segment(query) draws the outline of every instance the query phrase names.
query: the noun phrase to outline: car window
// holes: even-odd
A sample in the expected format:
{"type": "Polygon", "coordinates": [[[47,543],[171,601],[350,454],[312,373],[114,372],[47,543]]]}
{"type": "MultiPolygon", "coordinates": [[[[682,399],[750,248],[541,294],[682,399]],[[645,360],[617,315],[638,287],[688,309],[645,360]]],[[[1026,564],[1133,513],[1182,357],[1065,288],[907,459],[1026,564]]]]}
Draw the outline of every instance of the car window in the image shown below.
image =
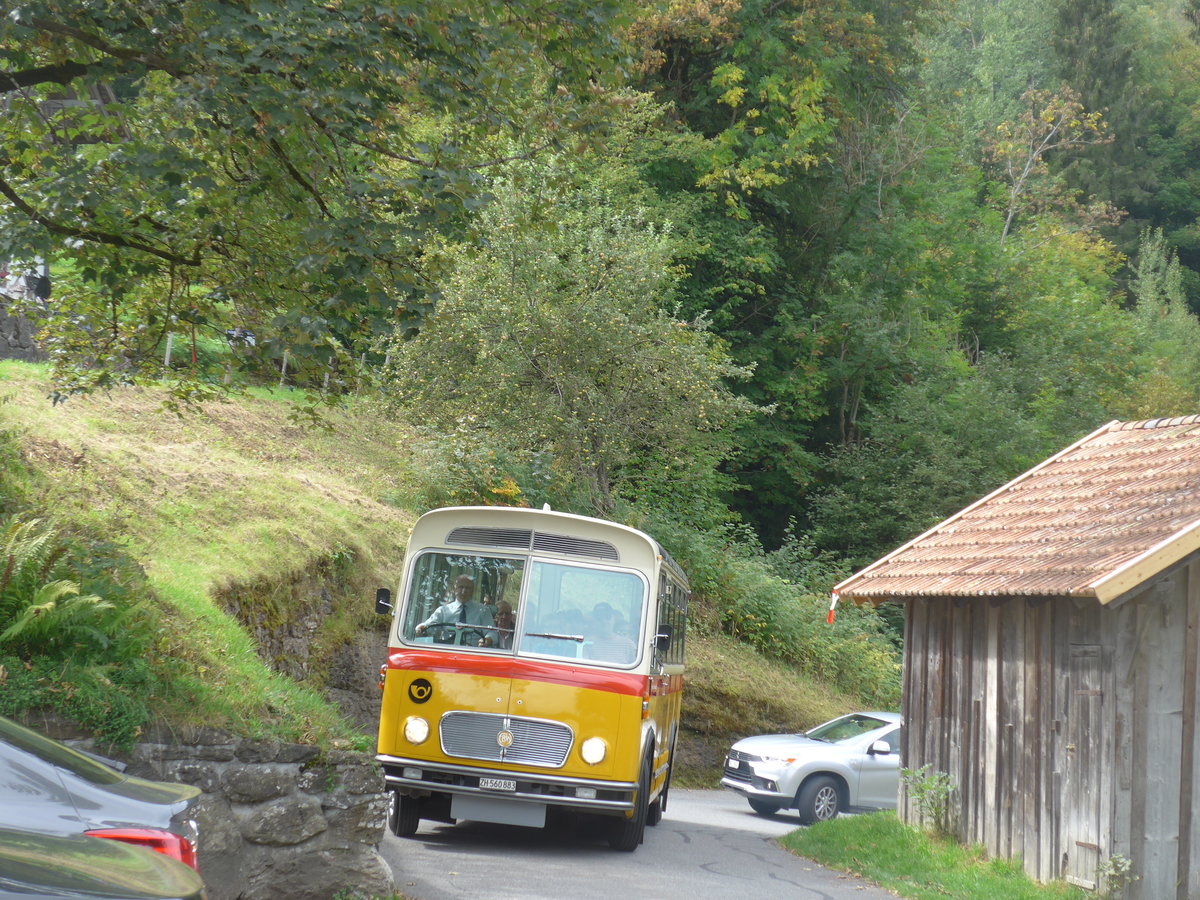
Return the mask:
{"type": "Polygon", "coordinates": [[[806,737],[816,740],[833,743],[854,739],[871,731],[887,726],[889,722],[878,718],[861,714],[851,714],[821,725],[805,733],[806,737]]]}
{"type": "Polygon", "coordinates": [[[31,730],[18,725],[4,718],[0,718],[0,743],[7,744],[41,759],[53,765],[66,770],[94,784],[115,784],[124,780],[124,776],[112,769],[62,744],[44,737],[31,730]]]}
{"type": "Polygon", "coordinates": [[[901,729],[897,728],[877,738],[878,741],[882,741],[888,744],[891,752],[896,753],[900,751],[901,735],[901,729]]]}

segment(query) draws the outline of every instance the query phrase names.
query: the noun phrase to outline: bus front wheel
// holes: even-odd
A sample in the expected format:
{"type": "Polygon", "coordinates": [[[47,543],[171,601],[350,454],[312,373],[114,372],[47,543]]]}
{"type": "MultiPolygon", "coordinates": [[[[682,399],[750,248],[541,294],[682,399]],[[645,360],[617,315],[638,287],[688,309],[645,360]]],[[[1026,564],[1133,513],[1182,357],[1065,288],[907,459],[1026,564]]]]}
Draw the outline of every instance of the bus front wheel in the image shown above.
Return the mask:
{"type": "Polygon", "coordinates": [[[389,791],[388,825],[393,834],[399,837],[410,837],[417,831],[420,820],[420,798],[403,796],[396,790],[389,791]]]}
{"type": "Polygon", "coordinates": [[[633,852],[642,842],[647,821],[649,806],[648,798],[651,778],[651,764],[649,754],[643,760],[640,773],[633,817],[628,819],[622,817],[617,819],[609,839],[610,846],[617,851],[633,852]]]}

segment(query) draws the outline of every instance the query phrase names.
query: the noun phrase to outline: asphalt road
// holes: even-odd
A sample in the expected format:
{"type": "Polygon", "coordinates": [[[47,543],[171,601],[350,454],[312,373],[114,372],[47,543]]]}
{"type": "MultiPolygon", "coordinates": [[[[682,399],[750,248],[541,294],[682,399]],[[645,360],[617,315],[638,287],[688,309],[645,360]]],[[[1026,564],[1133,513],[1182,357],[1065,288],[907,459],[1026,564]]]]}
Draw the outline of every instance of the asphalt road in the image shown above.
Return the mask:
{"type": "Polygon", "coordinates": [[[453,826],[424,821],[414,838],[399,839],[388,833],[379,850],[393,869],[398,890],[410,900],[615,900],[735,898],[745,900],[896,900],[892,893],[793,856],[776,844],[774,839],[800,826],[797,817],[784,813],[770,820],[754,815],[744,800],[726,791],[673,789],[661,824],[646,829],[645,843],[633,854],[611,851],[601,831],[582,824],[576,828],[551,826],[543,830],[465,822],[453,826]]]}

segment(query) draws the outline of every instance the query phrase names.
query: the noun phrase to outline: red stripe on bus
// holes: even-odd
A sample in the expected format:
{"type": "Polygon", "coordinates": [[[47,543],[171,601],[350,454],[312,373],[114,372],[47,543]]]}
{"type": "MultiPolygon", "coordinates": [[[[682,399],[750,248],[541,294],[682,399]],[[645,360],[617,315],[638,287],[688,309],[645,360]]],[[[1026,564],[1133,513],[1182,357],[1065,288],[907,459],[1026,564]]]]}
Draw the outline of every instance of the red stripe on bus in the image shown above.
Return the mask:
{"type": "Polygon", "coordinates": [[[643,674],[577,667],[567,664],[536,660],[490,655],[404,649],[389,648],[388,669],[446,672],[475,676],[518,679],[593,689],[641,697],[646,692],[647,676],[643,674]]]}

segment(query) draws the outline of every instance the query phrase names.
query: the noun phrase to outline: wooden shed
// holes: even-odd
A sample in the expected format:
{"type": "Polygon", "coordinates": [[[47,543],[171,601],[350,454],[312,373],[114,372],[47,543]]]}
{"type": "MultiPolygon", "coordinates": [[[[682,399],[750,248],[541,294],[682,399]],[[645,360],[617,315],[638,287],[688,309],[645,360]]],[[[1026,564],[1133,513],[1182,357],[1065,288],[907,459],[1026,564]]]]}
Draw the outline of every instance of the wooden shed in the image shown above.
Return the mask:
{"type": "MultiPolygon", "coordinates": [[[[956,788],[951,804],[951,826],[962,841],[983,844],[991,855],[1020,858],[1028,874],[1044,882],[1058,877],[1086,887],[1103,887],[1099,874],[1116,858],[1129,859],[1134,877],[1124,896],[1141,900],[1200,899],[1200,828],[1193,811],[1200,808],[1200,732],[1197,728],[1200,667],[1200,416],[1106,425],[836,586],[837,598],[859,602],[903,602],[906,606],[904,665],[902,766],[949,774],[956,788]]],[[[915,824],[920,815],[902,789],[900,816],[915,824]]]]}

